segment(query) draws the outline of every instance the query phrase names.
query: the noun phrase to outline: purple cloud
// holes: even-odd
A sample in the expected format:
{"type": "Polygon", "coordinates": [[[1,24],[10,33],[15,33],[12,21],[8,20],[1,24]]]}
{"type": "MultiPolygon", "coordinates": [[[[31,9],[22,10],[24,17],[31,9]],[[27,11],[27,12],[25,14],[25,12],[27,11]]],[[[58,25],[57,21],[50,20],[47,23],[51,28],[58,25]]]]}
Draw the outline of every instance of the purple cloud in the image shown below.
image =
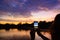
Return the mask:
{"type": "MultiPolygon", "coordinates": [[[[46,8],[50,9],[48,10],[56,8],[57,10],[58,6],[57,7],[58,3],[60,6],[60,0],[0,0],[0,11],[5,12],[13,12],[11,13],[17,15],[15,14],[20,13],[18,14],[26,17],[31,16],[30,12],[42,10],[43,9],[39,9],[39,7],[46,8]]],[[[59,6],[59,8],[60,8],[60,7],[59,6]]],[[[1,13],[0,12],[0,14],[1,14],[1,13]]]]}

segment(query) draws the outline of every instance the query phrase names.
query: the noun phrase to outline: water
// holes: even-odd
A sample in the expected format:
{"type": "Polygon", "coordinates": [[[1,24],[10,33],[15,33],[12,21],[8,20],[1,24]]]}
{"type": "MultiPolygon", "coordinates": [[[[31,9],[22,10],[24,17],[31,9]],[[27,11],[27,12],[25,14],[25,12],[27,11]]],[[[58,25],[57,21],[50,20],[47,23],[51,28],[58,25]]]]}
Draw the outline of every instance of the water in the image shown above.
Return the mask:
{"type": "MultiPolygon", "coordinates": [[[[9,31],[7,31],[3,29],[1,30],[0,30],[0,40],[30,40],[30,30],[26,31],[25,30],[21,30],[21,31],[18,30],[17,29],[11,29],[9,31]]],[[[35,33],[35,40],[42,40],[42,38],[37,35],[37,33],[35,33]]],[[[43,35],[47,36],[48,35],[49,36],[49,34],[46,33],[46,34],[42,32],[43,35]],[[46,35],[47,34],[47,35],[46,35]]]]}

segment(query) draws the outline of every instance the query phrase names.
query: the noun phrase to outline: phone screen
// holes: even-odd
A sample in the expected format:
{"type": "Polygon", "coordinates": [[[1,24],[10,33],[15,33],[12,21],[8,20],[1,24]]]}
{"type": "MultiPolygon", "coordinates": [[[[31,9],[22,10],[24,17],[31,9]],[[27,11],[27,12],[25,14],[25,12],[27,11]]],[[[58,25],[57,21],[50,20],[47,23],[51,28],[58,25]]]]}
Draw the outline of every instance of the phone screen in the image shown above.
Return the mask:
{"type": "Polygon", "coordinates": [[[34,21],[34,28],[38,28],[38,21],[34,21]]]}

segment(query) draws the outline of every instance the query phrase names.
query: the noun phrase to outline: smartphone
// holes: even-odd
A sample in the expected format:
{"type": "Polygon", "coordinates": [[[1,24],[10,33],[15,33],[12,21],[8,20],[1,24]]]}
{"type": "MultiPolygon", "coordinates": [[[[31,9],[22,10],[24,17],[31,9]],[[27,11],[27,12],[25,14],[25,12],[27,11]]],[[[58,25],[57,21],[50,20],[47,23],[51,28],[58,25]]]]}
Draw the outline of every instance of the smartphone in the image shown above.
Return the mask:
{"type": "Polygon", "coordinates": [[[34,21],[34,28],[38,28],[38,21],[34,21]]]}

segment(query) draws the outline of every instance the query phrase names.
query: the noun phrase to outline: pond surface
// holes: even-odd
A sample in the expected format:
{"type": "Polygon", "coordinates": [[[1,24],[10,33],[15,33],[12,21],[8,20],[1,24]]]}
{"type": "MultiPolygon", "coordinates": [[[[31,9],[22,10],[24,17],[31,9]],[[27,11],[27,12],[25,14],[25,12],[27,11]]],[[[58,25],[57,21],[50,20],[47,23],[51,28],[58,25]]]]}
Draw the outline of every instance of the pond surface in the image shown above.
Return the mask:
{"type": "MultiPolygon", "coordinates": [[[[26,31],[27,30],[20,30],[20,31],[16,29],[11,29],[8,31],[7,31],[3,29],[1,30],[0,31],[0,40],[30,40],[31,39],[30,36],[30,30],[26,31]]],[[[38,33],[35,33],[35,40],[41,40],[43,39],[36,34],[38,33]]],[[[41,32],[43,35],[49,38],[50,38],[50,34],[46,33],[48,32],[43,33],[45,32],[41,32]]]]}

